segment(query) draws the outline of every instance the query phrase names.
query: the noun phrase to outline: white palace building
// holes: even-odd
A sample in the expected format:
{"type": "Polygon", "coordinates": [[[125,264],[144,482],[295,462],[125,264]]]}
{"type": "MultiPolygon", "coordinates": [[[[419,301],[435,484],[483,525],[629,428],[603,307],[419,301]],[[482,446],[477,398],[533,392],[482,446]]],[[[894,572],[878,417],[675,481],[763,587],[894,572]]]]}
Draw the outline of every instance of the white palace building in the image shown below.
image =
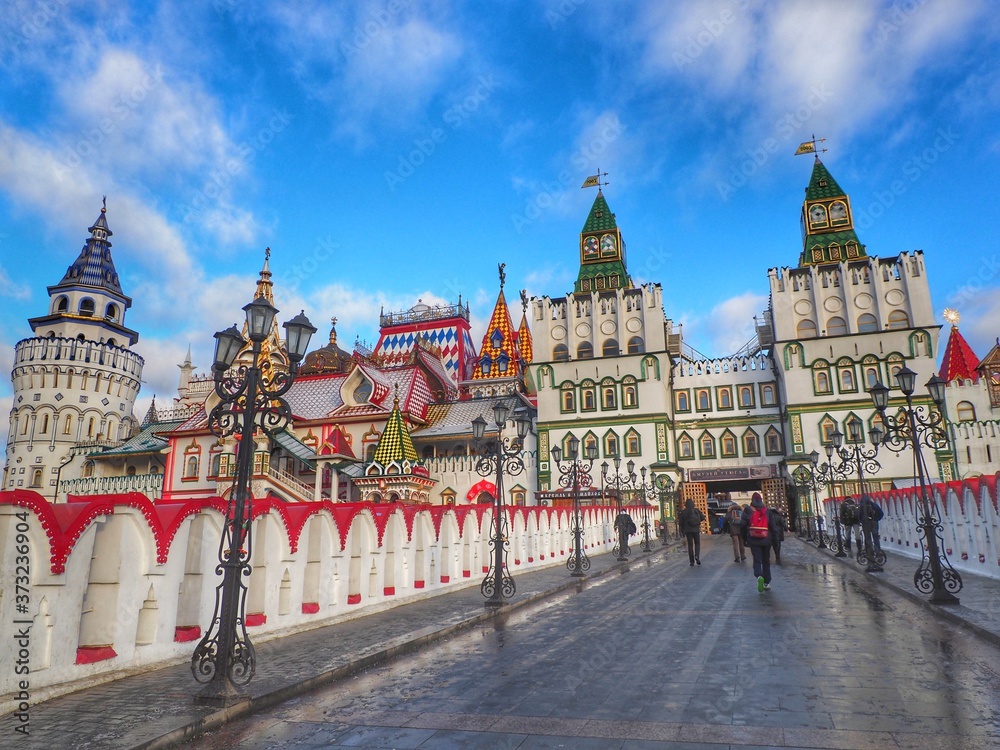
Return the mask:
{"type": "MultiPolygon", "coordinates": [[[[613,548],[614,501],[601,475],[629,462],[659,478],[649,491],[627,495],[633,513],[671,521],[678,503],[691,497],[709,515],[720,500],[744,501],[756,490],[800,527],[818,510],[831,518],[837,498],[862,489],[848,476],[813,494],[800,492],[793,479],[816,451],[823,463],[834,433],[864,435],[880,421],[868,392],[876,382],[890,387],[890,413],[905,402],[893,376],[904,365],[917,373],[916,405],[934,407],[922,384],[938,373],[946,382],[947,445],[925,456],[944,525],[944,549],[957,569],[1000,576],[997,476],[1000,453],[1000,344],[979,359],[959,333],[957,315],[949,311],[946,343],[934,314],[922,251],[872,256],[856,234],[849,197],[816,157],[802,207],[803,242],[796,265],[768,270],[769,306],[756,320],[756,337],[736,354],[707,359],[691,349],[664,310],[661,284],[634,285],[627,269],[625,234],[600,188],[576,243],[580,270],[572,291],[521,299],[521,321],[515,326],[503,289],[503,266],[496,306],[477,351],[466,304],[382,312],[376,347],[340,348],[334,317],[327,341],[306,356],[286,397],[293,419],[285,429],[254,434],[252,523],[254,543],[246,622],[255,641],[328,624],[366,607],[384,607],[478,583],[486,569],[496,483],[478,472],[471,422],[481,415],[495,432],[492,407],[497,400],[534,423],[522,449],[524,472],[504,479],[511,572],[564,563],[570,550],[570,493],[561,487],[552,449],[576,441],[597,454],[584,504],[585,546],[591,555],[613,548]]],[[[31,627],[31,686],[34,701],[132,672],[187,659],[212,618],[219,536],[235,476],[236,441],[212,434],[207,416],[216,402],[211,375],[200,375],[187,357],[174,401],[134,415],[144,361],[132,349],[140,335],[124,325],[132,301],[122,290],[111,254],[111,231],[103,207],[81,252],[49,294],[49,308],[27,321],[32,335],[16,343],[12,376],[14,391],[0,499],[0,601],[17,601],[31,627]]],[[[884,505],[883,545],[919,558],[921,549],[914,519],[913,456],[882,447],[864,487],[884,505]]],[[[278,370],[289,367],[276,321],[257,364],[278,370]]],[[[0,663],[18,658],[11,618],[0,623],[0,663]]],[[[16,674],[0,674],[0,711],[12,709],[16,674]]],[[[272,273],[266,259],[253,295],[273,301],[272,273]]],[[[253,361],[248,348],[237,361],[253,361]]]]}

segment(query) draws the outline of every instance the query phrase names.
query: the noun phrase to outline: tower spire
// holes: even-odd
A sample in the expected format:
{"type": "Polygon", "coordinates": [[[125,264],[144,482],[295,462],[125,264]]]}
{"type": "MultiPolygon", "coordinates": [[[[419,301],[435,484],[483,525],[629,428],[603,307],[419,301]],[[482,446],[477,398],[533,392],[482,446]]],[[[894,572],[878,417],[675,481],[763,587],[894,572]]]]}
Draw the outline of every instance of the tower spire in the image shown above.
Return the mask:
{"type": "MultiPolygon", "coordinates": [[[[866,247],[861,244],[854,227],[853,216],[849,198],[816,154],[809,184],[806,188],[801,217],[803,248],[800,258],[799,266],[816,265],[866,258],[866,247]]],[[[801,145],[796,153],[815,153],[816,138],[801,145]]]]}

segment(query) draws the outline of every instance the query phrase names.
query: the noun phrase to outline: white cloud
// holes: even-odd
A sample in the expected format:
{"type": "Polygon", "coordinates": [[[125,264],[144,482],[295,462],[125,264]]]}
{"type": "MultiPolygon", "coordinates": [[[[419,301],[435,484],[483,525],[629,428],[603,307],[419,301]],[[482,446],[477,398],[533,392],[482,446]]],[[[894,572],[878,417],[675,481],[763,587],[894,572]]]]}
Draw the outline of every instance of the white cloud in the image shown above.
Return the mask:
{"type": "Polygon", "coordinates": [[[32,295],[30,287],[24,284],[19,284],[12,280],[4,267],[0,266],[0,297],[7,297],[19,300],[25,300],[30,299],[32,295]]]}
{"type": "Polygon", "coordinates": [[[371,123],[402,125],[410,121],[445,85],[447,74],[463,55],[463,45],[457,34],[448,29],[448,19],[442,14],[424,18],[423,13],[433,14],[426,8],[401,4],[391,8],[383,3],[365,3],[358,6],[330,5],[313,1],[305,8],[301,2],[272,4],[271,9],[277,28],[280,46],[288,50],[287,57],[294,61],[293,70],[310,94],[336,108],[335,130],[365,144],[371,137],[371,123]]]}
{"type": "Polygon", "coordinates": [[[687,314],[681,316],[685,343],[694,347],[706,356],[713,357],[727,356],[737,352],[755,335],[754,324],[754,315],[759,316],[766,307],[768,296],[746,292],[740,295],[729,298],[715,305],[707,315],[687,314]]]}

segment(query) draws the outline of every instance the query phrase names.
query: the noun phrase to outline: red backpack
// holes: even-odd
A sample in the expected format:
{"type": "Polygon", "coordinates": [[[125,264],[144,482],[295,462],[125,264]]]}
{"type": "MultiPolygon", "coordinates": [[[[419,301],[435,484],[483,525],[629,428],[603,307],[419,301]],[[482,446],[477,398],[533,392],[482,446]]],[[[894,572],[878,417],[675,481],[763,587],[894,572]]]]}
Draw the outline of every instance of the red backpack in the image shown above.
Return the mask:
{"type": "Polygon", "coordinates": [[[748,533],[751,538],[762,539],[766,538],[770,536],[768,510],[765,506],[760,508],[755,508],[749,519],[748,533]]]}

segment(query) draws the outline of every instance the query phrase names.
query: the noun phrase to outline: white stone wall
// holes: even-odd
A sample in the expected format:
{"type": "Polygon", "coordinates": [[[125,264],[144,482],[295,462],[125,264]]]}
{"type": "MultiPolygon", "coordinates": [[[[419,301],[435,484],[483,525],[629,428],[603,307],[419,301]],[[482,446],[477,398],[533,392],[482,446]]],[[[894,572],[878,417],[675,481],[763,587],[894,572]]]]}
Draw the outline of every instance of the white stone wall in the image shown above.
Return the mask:
{"type": "MultiPolygon", "coordinates": [[[[30,622],[30,691],[33,702],[160,665],[188,660],[200,636],[178,641],[208,627],[213,612],[218,546],[223,518],[219,506],[195,502],[171,538],[156,522],[159,506],[138,495],[129,502],[90,498],[76,505],[79,536],[67,551],[60,521],[46,502],[35,492],[0,492],[0,604],[6,614],[14,614],[16,601],[25,602],[25,611],[16,618],[30,622]],[[27,569],[27,581],[17,590],[18,565],[27,569]]],[[[320,503],[302,504],[314,511],[299,530],[282,503],[256,502],[264,511],[254,521],[252,570],[247,601],[251,640],[258,642],[457,588],[478,586],[489,563],[488,546],[492,508],[418,510],[409,534],[401,507],[320,503]],[[374,512],[391,511],[380,540],[374,512]]],[[[565,563],[571,547],[570,510],[533,507],[511,512],[509,567],[515,579],[520,571],[565,563]]],[[[612,549],[614,543],[612,507],[584,510],[585,540],[590,556],[612,549]]],[[[7,615],[0,621],[0,663],[13,664],[17,658],[16,632],[26,626],[7,615]]],[[[11,668],[0,673],[0,714],[12,709],[18,675],[11,668]]]]}

